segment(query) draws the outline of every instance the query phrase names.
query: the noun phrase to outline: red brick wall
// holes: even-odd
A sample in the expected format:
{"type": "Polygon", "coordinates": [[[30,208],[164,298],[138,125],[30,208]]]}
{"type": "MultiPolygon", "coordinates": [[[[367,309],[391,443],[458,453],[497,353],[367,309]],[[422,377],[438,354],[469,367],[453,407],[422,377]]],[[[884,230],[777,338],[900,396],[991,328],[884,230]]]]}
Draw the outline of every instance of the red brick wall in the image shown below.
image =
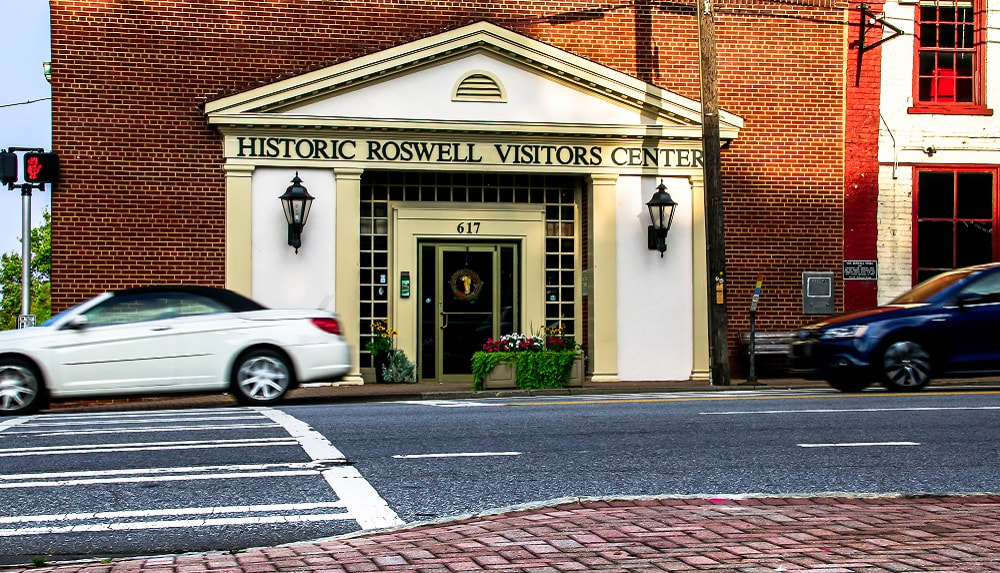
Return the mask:
{"type": "MultiPolygon", "coordinates": [[[[485,19],[692,98],[698,98],[697,29],[693,3],[481,0],[441,1],[197,0],[51,0],[52,38],[53,146],[63,159],[63,181],[53,199],[53,308],[59,309],[106,288],[150,283],[181,282],[222,285],[224,281],[224,190],[220,137],[208,127],[199,105],[209,99],[380,50],[478,20],[485,19]]],[[[807,320],[801,313],[800,276],[803,270],[839,270],[844,238],[844,5],[836,9],[754,0],[735,0],[717,6],[720,106],[745,118],[745,129],[722,157],[726,217],[731,341],[747,327],[749,299],[758,272],[765,279],[758,319],[759,329],[792,329],[807,320]]]]}
{"type": "MultiPolygon", "coordinates": [[[[859,48],[861,14],[858,8],[859,3],[852,3],[848,18],[852,24],[849,28],[849,51],[847,61],[846,92],[849,112],[846,117],[845,147],[846,151],[844,223],[845,259],[876,260],[877,254],[878,146],[880,96],[881,48],[877,47],[861,54],[859,48]]],[[[877,304],[877,281],[845,281],[845,310],[863,309],[877,304]]],[[[866,32],[865,44],[871,45],[882,37],[882,27],[871,27],[866,32]]],[[[881,14],[883,2],[866,2],[871,12],[881,14]]]]}

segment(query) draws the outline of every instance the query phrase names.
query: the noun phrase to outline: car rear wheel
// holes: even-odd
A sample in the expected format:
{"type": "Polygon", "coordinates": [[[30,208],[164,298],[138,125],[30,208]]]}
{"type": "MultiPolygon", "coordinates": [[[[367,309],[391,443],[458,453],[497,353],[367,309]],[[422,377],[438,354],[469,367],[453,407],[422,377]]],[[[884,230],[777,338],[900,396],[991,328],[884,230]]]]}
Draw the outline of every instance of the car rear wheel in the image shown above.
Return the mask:
{"type": "Polygon", "coordinates": [[[846,376],[835,376],[827,379],[828,384],[833,388],[843,392],[860,392],[869,386],[869,381],[861,376],[850,377],[846,376]]]}
{"type": "Polygon", "coordinates": [[[883,386],[890,391],[916,391],[921,389],[929,383],[931,377],[932,367],[930,355],[920,343],[910,340],[900,340],[891,343],[887,346],[882,354],[881,364],[883,379],[883,386]]]}
{"type": "Polygon", "coordinates": [[[41,403],[44,390],[40,376],[34,366],[23,360],[15,358],[0,359],[0,415],[13,415],[30,413],[38,409],[41,403]]]}
{"type": "Polygon", "coordinates": [[[292,381],[291,370],[285,357],[273,350],[267,349],[255,349],[247,352],[240,356],[234,367],[233,378],[233,391],[236,398],[241,403],[251,405],[265,405],[277,402],[287,393],[292,381]]]}

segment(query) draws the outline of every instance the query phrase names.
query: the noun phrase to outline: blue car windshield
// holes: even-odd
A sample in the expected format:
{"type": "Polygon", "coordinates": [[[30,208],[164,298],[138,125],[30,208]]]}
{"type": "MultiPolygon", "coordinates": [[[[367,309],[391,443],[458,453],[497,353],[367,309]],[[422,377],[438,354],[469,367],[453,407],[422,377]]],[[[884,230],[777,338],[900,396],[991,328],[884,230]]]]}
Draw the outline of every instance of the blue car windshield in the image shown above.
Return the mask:
{"type": "Polygon", "coordinates": [[[75,305],[51,317],[45,321],[38,326],[50,326],[54,324],[54,323],[77,309],[81,305],[75,305]]]}
{"type": "Polygon", "coordinates": [[[896,304],[917,303],[926,302],[937,294],[950,287],[969,276],[972,271],[966,270],[946,272],[933,277],[919,284],[909,291],[892,300],[889,304],[896,304]]]}

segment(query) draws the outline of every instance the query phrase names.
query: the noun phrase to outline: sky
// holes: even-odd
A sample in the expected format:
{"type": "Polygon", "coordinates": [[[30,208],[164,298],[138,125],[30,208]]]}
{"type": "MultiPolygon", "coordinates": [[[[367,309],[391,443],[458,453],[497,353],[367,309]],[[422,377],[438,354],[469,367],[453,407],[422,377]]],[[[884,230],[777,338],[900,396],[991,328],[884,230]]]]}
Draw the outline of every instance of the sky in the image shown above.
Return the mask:
{"type": "MultiPolygon", "coordinates": [[[[0,39],[0,104],[0,146],[4,151],[11,147],[37,147],[51,151],[51,105],[48,99],[24,105],[9,105],[52,96],[50,86],[44,77],[42,63],[50,60],[50,42],[49,9],[47,0],[0,0],[0,11],[3,15],[4,24],[0,39]]],[[[19,189],[11,191],[3,185],[0,189],[0,253],[21,252],[22,197],[19,189]]],[[[32,228],[41,223],[43,209],[49,209],[51,186],[46,185],[45,191],[34,190],[31,197],[32,209],[32,228]]],[[[19,175],[23,174],[23,165],[19,165],[19,175]]]]}

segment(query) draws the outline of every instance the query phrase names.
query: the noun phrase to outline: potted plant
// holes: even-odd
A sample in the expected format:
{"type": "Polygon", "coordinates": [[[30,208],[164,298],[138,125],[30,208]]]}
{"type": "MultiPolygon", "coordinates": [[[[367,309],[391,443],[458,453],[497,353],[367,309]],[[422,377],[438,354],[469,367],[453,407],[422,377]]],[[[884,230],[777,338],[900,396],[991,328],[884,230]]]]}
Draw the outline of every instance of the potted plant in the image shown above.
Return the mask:
{"type": "Polygon", "coordinates": [[[384,382],[391,383],[408,383],[413,384],[417,382],[415,364],[408,359],[403,350],[397,349],[390,349],[388,352],[388,359],[383,368],[383,372],[384,382]]]}
{"type": "Polygon", "coordinates": [[[472,358],[474,389],[520,388],[524,389],[559,388],[569,385],[582,385],[583,370],[581,349],[572,338],[564,335],[562,326],[546,329],[541,336],[530,336],[520,333],[506,334],[495,340],[490,338],[480,351],[475,353],[472,358]]]}
{"type": "Polygon", "coordinates": [[[371,353],[373,366],[375,370],[377,384],[385,382],[384,373],[385,367],[389,360],[389,353],[393,346],[393,337],[397,335],[397,331],[390,329],[386,321],[378,321],[371,323],[371,335],[369,339],[365,344],[365,348],[371,353]]]}

